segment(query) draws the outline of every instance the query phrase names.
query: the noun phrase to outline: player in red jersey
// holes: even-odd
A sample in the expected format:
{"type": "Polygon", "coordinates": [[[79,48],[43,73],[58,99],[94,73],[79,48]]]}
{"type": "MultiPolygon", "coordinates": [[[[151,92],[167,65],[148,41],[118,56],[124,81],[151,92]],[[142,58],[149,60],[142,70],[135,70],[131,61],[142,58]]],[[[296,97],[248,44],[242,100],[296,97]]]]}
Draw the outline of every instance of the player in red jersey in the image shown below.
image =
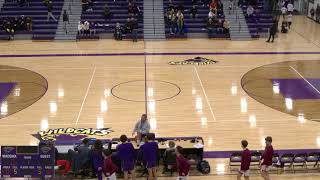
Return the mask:
{"type": "Polygon", "coordinates": [[[243,140],[241,141],[241,145],[243,149],[243,151],[241,161],[241,166],[239,170],[238,177],[237,175],[237,180],[240,180],[242,175],[244,175],[245,180],[249,180],[249,175],[250,169],[249,171],[251,160],[251,153],[249,149],[247,148],[248,144],[247,140],[243,140]]]}
{"type": "Polygon", "coordinates": [[[265,150],[262,156],[260,165],[261,171],[261,176],[266,180],[270,180],[269,173],[267,172],[271,169],[272,165],[273,152],[274,152],[272,144],[272,137],[269,136],[265,138],[265,141],[266,145],[265,150]]]}

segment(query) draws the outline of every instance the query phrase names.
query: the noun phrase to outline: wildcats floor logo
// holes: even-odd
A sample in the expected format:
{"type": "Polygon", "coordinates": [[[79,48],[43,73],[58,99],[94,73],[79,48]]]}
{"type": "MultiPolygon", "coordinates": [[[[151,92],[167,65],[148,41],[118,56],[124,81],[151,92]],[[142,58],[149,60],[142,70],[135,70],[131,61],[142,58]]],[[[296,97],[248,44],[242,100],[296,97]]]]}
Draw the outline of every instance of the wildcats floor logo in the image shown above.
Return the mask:
{"type": "Polygon", "coordinates": [[[77,136],[81,135],[88,136],[104,136],[109,134],[114,131],[109,128],[96,129],[90,128],[59,128],[57,129],[50,129],[46,131],[41,131],[37,133],[38,137],[42,140],[56,140],[60,135],[64,135],[77,136]]]}
{"type": "Polygon", "coordinates": [[[182,61],[171,61],[167,64],[172,65],[205,65],[214,64],[218,63],[218,61],[205,58],[201,57],[194,57],[196,58],[189,59],[182,61]]]}

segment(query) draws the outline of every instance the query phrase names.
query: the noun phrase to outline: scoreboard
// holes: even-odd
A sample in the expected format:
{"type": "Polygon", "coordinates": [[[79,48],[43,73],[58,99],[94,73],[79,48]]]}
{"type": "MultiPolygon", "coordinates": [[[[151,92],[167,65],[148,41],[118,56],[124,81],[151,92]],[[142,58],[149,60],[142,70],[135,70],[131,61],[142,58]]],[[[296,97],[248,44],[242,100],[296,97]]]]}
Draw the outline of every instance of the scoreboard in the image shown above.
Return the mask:
{"type": "Polygon", "coordinates": [[[49,178],[54,176],[55,155],[55,151],[54,147],[51,147],[44,145],[40,146],[1,146],[1,177],[4,178],[16,177],[17,178],[49,178]]]}

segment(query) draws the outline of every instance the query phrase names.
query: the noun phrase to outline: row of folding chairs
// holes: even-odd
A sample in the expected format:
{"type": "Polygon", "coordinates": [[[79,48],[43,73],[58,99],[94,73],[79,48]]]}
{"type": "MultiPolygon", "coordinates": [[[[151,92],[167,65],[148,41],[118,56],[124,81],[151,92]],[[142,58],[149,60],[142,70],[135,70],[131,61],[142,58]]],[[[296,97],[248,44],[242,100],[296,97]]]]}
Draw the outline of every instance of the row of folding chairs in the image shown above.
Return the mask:
{"type": "MultiPolygon", "coordinates": [[[[273,169],[278,171],[283,170],[290,170],[293,172],[295,172],[299,170],[305,171],[312,170],[320,170],[320,153],[318,152],[314,152],[310,153],[299,153],[295,154],[291,153],[287,153],[280,155],[276,153],[273,154],[273,169]]],[[[256,151],[251,153],[251,163],[250,168],[258,168],[262,156],[262,152],[256,151]]],[[[230,169],[231,169],[236,166],[240,166],[241,160],[241,155],[243,155],[239,152],[234,152],[230,157],[229,163],[230,169]]]]}

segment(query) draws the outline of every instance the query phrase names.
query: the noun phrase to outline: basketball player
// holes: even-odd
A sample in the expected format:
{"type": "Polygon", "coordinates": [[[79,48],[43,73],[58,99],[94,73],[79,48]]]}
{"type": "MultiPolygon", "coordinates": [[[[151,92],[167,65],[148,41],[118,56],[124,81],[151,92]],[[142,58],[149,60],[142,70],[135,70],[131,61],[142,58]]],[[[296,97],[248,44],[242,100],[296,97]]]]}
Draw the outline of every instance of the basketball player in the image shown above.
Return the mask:
{"type": "Polygon", "coordinates": [[[134,168],[135,160],[135,151],[133,146],[132,143],[128,142],[127,143],[128,139],[126,135],[121,135],[120,138],[120,140],[122,144],[119,144],[117,147],[117,155],[121,162],[121,167],[124,174],[124,179],[127,180],[128,180],[128,174],[130,173],[133,180],[135,180],[134,168]]]}
{"type": "Polygon", "coordinates": [[[155,180],[157,179],[157,175],[158,153],[158,143],[153,140],[155,140],[155,136],[153,133],[149,133],[146,137],[146,142],[143,146],[143,161],[148,171],[148,176],[149,174],[148,180],[155,180]]]}
{"type": "Polygon", "coordinates": [[[241,166],[239,170],[238,177],[237,175],[237,180],[240,180],[242,175],[244,175],[244,179],[247,180],[249,180],[249,173],[250,169],[249,171],[251,160],[251,153],[249,149],[247,148],[248,144],[247,140],[243,140],[241,141],[241,145],[243,149],[243,151],[241,161],[241,166]]]}
{"type": "Polygon", "coordinates": [[[267,172],[271,169],[272,165],[273,152],[274,152],[272,144],[272,137],[269,136],[265,138],[265,141],[266,145],[265,150],[261,158],[261,163],[260,167],[261,171],[261,176],[266,180],[270,180],[269,173],[267,172]]]}

